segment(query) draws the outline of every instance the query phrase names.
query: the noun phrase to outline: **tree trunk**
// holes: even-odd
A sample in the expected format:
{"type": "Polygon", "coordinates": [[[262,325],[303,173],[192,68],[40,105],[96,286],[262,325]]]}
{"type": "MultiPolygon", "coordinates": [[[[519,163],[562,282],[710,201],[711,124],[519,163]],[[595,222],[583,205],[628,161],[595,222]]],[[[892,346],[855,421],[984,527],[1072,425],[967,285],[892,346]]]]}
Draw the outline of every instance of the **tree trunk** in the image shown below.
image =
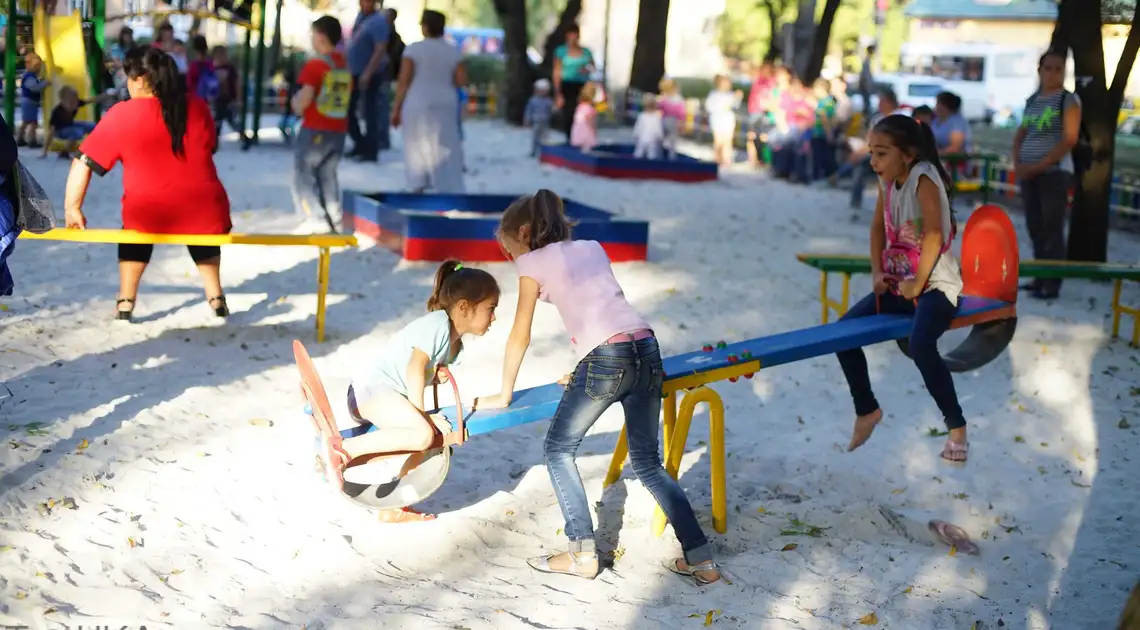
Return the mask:
{"type": "Polygon", "coordinates": [[[640,0],[635,43],[630,79],[630,88],[649,93],[657,93],[660,82],[665,73],[666,38],[669,7],[669,0],[640,0]]]}
{"type": "Polygon", "coordinates": [[[1092,166],[1080,176],[1075,189],[1071,213],[1067,252],[1068,259],[1103,262],[1107,260],[1110,206],[1114,161],[1116,123],[1126,83],[1140,46],[1140,32],[1136,28],[1136,9],[1133,14],[1133,24],[1115,72],[1111,88],[1108,84],[1103,52],[1101,6],[1100,0],[1062,0],[1059,6],[1057,22],[1051,44],[1058,50],[1072,49],[1077,92],[1082,104],[1082,122],[1088,134],[1092,152],[1092,166]]]}
{"type": "Polygon", "coordinates": [[[531,94],[534,77],[534,71],[527,56],[528,38],[526,12],[526,0],[493,0],[493,4],[504,32],[503,50],[506,56],[505,74],[506,78],[506,85],[502,95],[502,109],[506,120],[512,124],[522,125],[526,103],[531,94]]]}
{"type": "Polygon", "coordinates": [[[770,36],[768,49],[764,57],[764,62],[774,62],[781,58],[782,47],[778,43],[781,36],[781,20],[782,16],[779,9],[783,7],[777,6],[777,0],[768,0],[764,3],[767,11],[770,28],[770,36]]]}
{"type": "Polygon", "coordinates": [[[568,0],[556,26],[547,37],[543,45],[543,60],[538,74],[549,78],[552,72],[554,59],[554,50],[565,43],[566,34],[569,28],[576,23],[582,9],[582,0],[568,0]]]}
{"type": "Polygon", "coordinates": [[[830,34],[836,13],[842,0],[826,0],[825,6],[818,25],[816,26],[809,58],[801,78],[804,84],[809,84],[819,78],[828,49],[830,34]]]}

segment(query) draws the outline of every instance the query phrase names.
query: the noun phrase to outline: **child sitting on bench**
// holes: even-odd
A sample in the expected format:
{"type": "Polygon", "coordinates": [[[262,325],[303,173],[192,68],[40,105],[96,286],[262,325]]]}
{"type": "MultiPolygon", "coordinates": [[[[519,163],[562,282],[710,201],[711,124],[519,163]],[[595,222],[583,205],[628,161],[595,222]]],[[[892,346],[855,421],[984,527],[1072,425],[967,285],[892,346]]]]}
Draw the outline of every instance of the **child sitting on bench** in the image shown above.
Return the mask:
{"type": "MultiPolygon", "coordinates": [[[[941,164],[931,128],[904,114],[893,114],[877,122],[868,136],[872,170],[880,177],[880,191],[870,233],[873,291],[848,310],[842,321],[882,313],[913,314],[913,326],[909,339],[909,351],[927,388],[944,417],[949,436],[940,456],[943,460],[955,464],[966,464],[968,448],[966,424],[950,371],[935,344],[957,316],[963,283],[960,265],[950,248],[956,229],[948,194],[954,189],[949,175],[941,164]]],[[[851,392],[857,417],[848,451],[854,450],[866,442],[884,415],[871,387],[866,358],[861,348],[838,353],[838,358],[851,392]]]]}
{"type": "Polygon", "coordinates": [[[66,148],[58,153],[60,158],[71,159],[71,153],[77,149],[80,143],[95,127],[95,123],[87,121],[75,121],[79,109],[92,103],[113,100],[113,95],[102,95],[94,99],[80,99],[75,89],[69,86],[64,86],[59,89],[59,103],[53,108],[45,134],[45,140],[41,157],[47,157],[54,138],[66,142],[66,148]]]}
{"type": "MultiPolygon", "coordinates": [[[[466,334],[484,335],[492,323],[500,292],[496,280],[486,271],[466,267],[454,259],[441,264],[436,274],[433,292],[427,303],[428,313],[418,318],[390,337],[381,353],[356,373],[347,391],[349,412],[356,424],[371,423],[377,430],[343,440],[338,436],[325,436],[324,457],[334,476],[341,475],[350,460],[380,453],[397,453],[418,454],[432,447],[436,430],[425,412],[424,395],[426,386],[441,380],[440,368],[458,363],[463,347],[462,336],[466,334]]],[[[387,522],[409,522],[435,519],[434,515],[420,513],[410,508],[381,511],[380,520],[387,522]]]]}

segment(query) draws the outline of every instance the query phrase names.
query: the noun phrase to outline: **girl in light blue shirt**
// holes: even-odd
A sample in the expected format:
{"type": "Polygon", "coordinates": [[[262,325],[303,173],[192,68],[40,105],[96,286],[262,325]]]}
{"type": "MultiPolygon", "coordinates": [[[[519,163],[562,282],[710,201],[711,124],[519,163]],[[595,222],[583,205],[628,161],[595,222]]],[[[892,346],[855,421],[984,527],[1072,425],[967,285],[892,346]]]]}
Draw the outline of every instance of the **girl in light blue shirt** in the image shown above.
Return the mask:
{"type": "MultiPolygon", "coordinates": [[[[429,449],[435,439],[436,428],[425,411],[424,394],[428,385],[441,380],[441,368],[457,363],[462,351],[462,336],[466,334],[484,335],[492,324],[500,293],[496,280],[488,272],[463,266],[459,261],[449,260],[442,264],[436,274],[433,292],[427,303],[428,313],[411,322],[390,338],[380,355],[357,373],[348,389],[348,405],[353,424],[340,430],[367,423],[378,429],[344,440],[339,435],[325,436],[325,456],[341,479],[349,461],[364,456],[392,453],[419,453],[429,449]]],[[[381,520],[389,522],[407,522],[434,519],[434,515],[419,513],[409,508],[381,512],[381,520]]]]}

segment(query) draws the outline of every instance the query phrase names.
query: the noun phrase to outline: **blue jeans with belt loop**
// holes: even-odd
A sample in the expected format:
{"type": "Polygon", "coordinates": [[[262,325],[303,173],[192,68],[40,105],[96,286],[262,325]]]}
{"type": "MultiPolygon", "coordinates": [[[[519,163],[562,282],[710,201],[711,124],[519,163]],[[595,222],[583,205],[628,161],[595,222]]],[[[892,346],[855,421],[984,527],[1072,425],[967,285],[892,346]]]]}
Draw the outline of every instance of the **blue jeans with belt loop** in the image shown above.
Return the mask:
{"type": "Polygon", "coordinates": [[[579,362],[572,375],[553,418],[544,443],[545,460],[565,521],[565,530],[572,551],[594,551],[594,528],[585,489],[573,458],[587,432],[612,404],[621,403],[625,412],[625,422],[631,467],[638,478],[659,504],[674,529],[689,566],[712,560],[711,548],[679,483],[665,472],[659,453],[658,438],[664,372],[658,343],[654,336],[639,340],[608,343],[598,346],[579,362]]]}

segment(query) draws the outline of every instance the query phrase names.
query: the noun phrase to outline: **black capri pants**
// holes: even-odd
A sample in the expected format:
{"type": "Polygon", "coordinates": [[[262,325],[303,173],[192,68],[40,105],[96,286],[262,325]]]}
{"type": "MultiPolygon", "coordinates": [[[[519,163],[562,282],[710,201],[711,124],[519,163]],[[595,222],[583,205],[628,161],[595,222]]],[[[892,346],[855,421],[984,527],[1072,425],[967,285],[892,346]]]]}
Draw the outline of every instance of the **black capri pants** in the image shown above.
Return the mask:
{"type": "MultiPolygon", "coordinates": [[[[150,263],[154,248],[153,244],[120,243],[118,247],[118,257],[120,261],[144,263],[150,263]]],[[[192,246],[187,246],[190,255],[195,264],[201,264],[206,261],[220,256],[222,249],[218,246],[192,246]]]]}

